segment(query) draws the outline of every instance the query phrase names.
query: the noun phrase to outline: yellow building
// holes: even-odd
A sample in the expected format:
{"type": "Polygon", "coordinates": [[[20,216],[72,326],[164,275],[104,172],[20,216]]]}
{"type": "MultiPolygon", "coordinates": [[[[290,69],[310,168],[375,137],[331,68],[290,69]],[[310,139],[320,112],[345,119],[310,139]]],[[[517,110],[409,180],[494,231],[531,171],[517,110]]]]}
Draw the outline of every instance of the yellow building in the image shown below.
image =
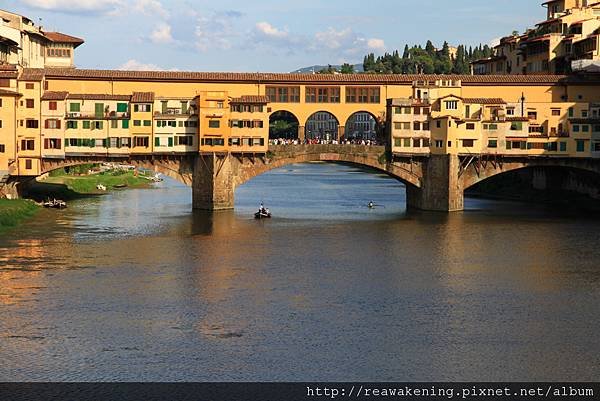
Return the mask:
{"type": "Polygon", "coordinates": [[[230,110],[230,119],[229,124],[231,129],[228,143],[230,152],[255,153],[265,153],[268,149],[269,123],[269,117],[267,111],[268,98],[265,96],[242,96],[238,98],[233,98],[229,100],[230,110]]]}
{"type": "Polygon", "coordinates": [[[586,66],[587,62],[595,62],[600,67],[600,2],[591,0],[550,0],[542,4],[548,8],[546,19],[538,24],[521,36],[509,36],[501,39],[500,44],[496,46],[492,57],[472,62],[473,74],[563,74],[571,71],[572,67],[586,66]]]}
{"type": "Polygon", "coordinates": [[[45,32],[42,27],[36,26],[31,20],[26,17],[6,11],[0,9],[0,64],[4,63],[32,68],[57,67],[74,67],[74,50],[85,42],[82,39],[58,32],[45,32]]]}
{"type": "Polygon", "coordinates": [[[179,98],[162,98],[155,98],[154,107],[154,120],[155,124],[154,133],[154,154],[179,154],[189,152],[197,152],[199,143],[198,138],[198,113],[197,98],[193,99],[179,98]]]}

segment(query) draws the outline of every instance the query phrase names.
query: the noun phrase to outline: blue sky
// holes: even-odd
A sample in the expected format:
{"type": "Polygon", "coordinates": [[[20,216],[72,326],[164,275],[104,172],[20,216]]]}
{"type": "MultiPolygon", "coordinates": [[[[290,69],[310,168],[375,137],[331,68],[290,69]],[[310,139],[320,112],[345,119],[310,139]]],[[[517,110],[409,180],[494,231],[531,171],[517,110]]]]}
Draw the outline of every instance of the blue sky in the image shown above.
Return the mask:
{"type": "Polygon", "coordinates": [[[81,68],[174,69],[178,70],[211,71],[286,72],[315,64],[360,63],[367,52],[379,54],[403,48],[405,43],[424,44],[429,38],[439,47],[445,39],[451,44],[486,44],[517,29],[521,32],[545,18],[545,9],[540,6],[541,0],[360,0],[221,0],[217,1],[195,0],[0,0],[0,7],[27,16],[38,24],[40,18],[45,29],[58,31],[84,38],[87,42],[76,51],[76,65],[81,68]]]}

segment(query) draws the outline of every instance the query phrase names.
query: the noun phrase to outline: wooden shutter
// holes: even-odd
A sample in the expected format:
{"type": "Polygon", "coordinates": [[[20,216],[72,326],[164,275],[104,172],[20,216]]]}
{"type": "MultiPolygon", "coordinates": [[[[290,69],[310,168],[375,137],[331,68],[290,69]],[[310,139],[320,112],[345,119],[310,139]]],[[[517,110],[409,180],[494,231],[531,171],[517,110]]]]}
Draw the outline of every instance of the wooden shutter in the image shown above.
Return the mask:
{"type": "Polygon", "coordinates": [[[48,129],[49,127],[49,120],[45,120],[45,128],[48,129]]]}
{"type": "Polygon", "coordinates": [[[44,149],[49,149],[49,139],[45,138],[47,139],[44,139],[44,149]]]}

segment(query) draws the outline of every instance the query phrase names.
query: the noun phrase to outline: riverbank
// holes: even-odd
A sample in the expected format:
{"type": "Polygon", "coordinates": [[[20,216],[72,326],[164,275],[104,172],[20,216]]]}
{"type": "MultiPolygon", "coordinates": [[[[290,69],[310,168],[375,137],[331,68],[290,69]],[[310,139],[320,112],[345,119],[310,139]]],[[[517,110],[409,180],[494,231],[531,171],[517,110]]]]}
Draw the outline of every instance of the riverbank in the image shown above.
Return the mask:
{"type": "Polygon", "coordinates": [[[55,198],[65,200],[71,200],[89,196],[100,195],[105,194],[112,190],[123,188],[141,188],[149,186],[150,181],[142,176],[130,171],[107,171],[107,172],[85,175],[75,175],[64,173],[56,173],[51,176],[45,178],[34,182],[30,184],[27,190],[27,197],[40,201],[49,198],[55,198]],[[106,187],[106,191],[98,189],[99,184],[106,187]]]}
{"type": "Polygon", "coordinates": [[[35,203],[29,200],[21,200],[23,199],[16,200],[0,199],[0,232],[13,227],[34,216],[40,209],[35,203]]]}

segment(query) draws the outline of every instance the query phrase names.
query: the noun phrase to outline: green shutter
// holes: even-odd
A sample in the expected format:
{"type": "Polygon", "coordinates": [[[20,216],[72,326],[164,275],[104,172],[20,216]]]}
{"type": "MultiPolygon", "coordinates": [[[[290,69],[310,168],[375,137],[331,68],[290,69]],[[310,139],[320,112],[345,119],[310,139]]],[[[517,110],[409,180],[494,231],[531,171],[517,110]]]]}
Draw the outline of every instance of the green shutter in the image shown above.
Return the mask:
{"type": "Polygon", "coordinates": [[[99,118],[103,117],[104,115],[104,104],[102,103],[96,103],[95,106],[95,116],[99,118]]]}
{"type": "Polygon", "coordinates": [[[165,114],[167,113],[168,109],[168,103],[169,102],[165,101],[160,102],[162,103],[162,113],[165,114]]]}
{"type": "Polygon", "coordinates": [[[135,104],[137,105],[134,105],[134,112],[138,112],[139,110],[139,105],[135,104]]]}
{"type": "Polygon", "coordinates": [[[103,146],[104,148],[108,148],[108,139],[103,139],[103,146]]]}
{"type": "Polygon", "coordinates": [[[122,113],[127,112],[128,108],[128,104],[126,103],[118,103],[117,106],[117,112],[118,112],[122,113]]]}
{"type": "Polygon", "coordinates": [[[130,120],[123,120],[122,123],[122,128],[125,129],[129,129],[129,126],[130,120]]]}
{"type": "Polygon", "coordinates": [[[83,125],[82,123],[83,129],[90,129],[90,121],[83,121],[83,125]]]}
{"type": "Polygon", "coordinates": [[[70,112],[80,112],[80,103],[70,103],[70,112]]]}
{"type": "Polygon", "coordinates": [[[155,147],[159,147],[160,145],[160,139],[161,138],[157,137],[155,139],[155,147]]]}
{"type": "Polygon", "coordinates": [[[168,140],[168,145],[169,147],[173,147],[173,137],[169,137],[168,140]]]}
{"type": "Polygon", "coordinates": [[[147,127],[151,126],[151,120],[144,120],[143,123],[143,125],[147,127]]]}

